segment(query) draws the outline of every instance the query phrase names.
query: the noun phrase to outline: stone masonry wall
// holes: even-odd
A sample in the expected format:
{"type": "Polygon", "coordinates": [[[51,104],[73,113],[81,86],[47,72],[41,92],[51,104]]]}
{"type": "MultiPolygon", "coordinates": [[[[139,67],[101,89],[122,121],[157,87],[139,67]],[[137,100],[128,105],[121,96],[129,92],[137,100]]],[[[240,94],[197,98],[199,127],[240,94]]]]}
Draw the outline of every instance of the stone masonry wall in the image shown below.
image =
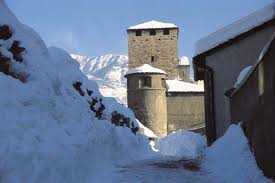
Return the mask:
{"type": "Polygon", "coordinates": [[[136,116],[140,121],[143,124],[154,132],[157,136],[163,136],[167,135],[167,109],[166,94],[166,90],[162,83],[162,79],[164,79],[166,75],[146,75],[151,77],[152,87],[139,87],[139,81],[144,75],[128,75],[127,78],[127,94],[128,106],[132,109],[136,116]]]}
{"type": "Polygon", "coordinates": [[[205,123],[204,116],[204,94],[202,93],[180,93],[178,94],[168,93],[167,100],[167,107],[168,129],[168,133],[169,133],[176,130],[183,129],[190,129],[199,128],[203,127],[205,123]]]}
{"type": "Polygon", "coordinates": [[[128,46],[129,64],[129,68],[132,68],[140,66],[144,64],[149,64],[153,66],[161,69],[167,72],[169,79],[174,79],[177,75],[177,69],[176,67],[178,63],[178,29],[170,29],[170,35],[163,35],[163,30],[157,28],[156,35],[150,35],[149,30],[142,30],[142,36],[136,36],[135,30],[128,30],[128,46]],[[151,57],[154,56],[154,62],[151,62],[151,57]]]}

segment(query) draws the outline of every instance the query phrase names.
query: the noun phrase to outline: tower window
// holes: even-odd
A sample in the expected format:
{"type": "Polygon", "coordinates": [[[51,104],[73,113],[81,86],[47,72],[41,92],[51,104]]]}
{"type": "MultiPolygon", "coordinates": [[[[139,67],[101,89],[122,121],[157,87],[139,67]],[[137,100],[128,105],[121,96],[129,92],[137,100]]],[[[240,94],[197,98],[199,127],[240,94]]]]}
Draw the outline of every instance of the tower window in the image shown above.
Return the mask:
{"type": "Polygon", "coordinates": [[[155,61],[155,57],[153,56],[151,56],[151,63],[154,63],[155,61]]]}
{"type": "Polygon", "coordinates": [[[140,30],[136,30],[136,36],[142,36],[142,31],[140,30]]]}
{"type": "Polygon", "coordinates": [[[146,77],[141,77],[140,80],[140,88],[145,87],[151,87],[151,77],[149,76],[144,76],[146,77]]]}
{"type": "Polygon", "coordinates": [[[168,29],[164,29],[163,32],[164,35],[169,35],[170,34],[170,30],[168,29]]]}
{"type": "Polygon", "coordinates": [[[152,36],[156,35],[156,30],[150,30],[150,35],[152,36]]]}

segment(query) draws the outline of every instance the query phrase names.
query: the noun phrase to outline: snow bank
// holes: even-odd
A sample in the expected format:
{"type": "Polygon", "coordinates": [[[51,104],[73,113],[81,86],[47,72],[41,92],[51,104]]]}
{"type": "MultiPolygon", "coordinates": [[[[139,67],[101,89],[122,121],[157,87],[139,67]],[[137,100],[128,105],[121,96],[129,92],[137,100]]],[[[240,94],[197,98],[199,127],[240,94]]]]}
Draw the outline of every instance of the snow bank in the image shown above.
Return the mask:
{"type": "Polygon", "coordinates": [[[269,181],[264,177],[262,173],[258,168],[255,160],[249,148],[248,142],[242,131],[241,127],[238,125],[231,125],[227,131],[224,136],[217,140],[211,147],[207,148],[206,152],[206,156],[203,165],[206,170],[220,182],[228,182],[241,183],[245,182],[258,183],[263,183],[269,181]]]}
{"type": "Polygon", "coordinates": [[[233,23],[232,24],[221,29],[211,34],[206,37],[201,39],[196,43],[195,50],[195,56],[205,52],[212,49],[221,44],[228,41],[229,40],[235,38],[235,37],[252,29],[269,21],[274,18],[275,14],[275,3],[272,3],[266,7],[233,23]]]}
{"type": "Polygon", "coordinates": [[[112,99],[102,97],[95,82],[90,81],[79,69],[79,64],[72,59],[69,54],[58,48],[47,48],[42,40],[33,30],[19,22],[6,6],[3,0],[0,0],[0,26],[6,24],[10,26],[13,34],[11,39],[1,41],[1,52],[7,53],[11,43],[18,40],[25,49],[22,63],[11,62],[17,67],[28,74],[25,83],[0,72],[0,109],[1,117],[0,124],[4,128],[0,128],[0,180],[5,183],[22,182],[61,182],[113,182],[108,175],[112,173],[112,169],[117,164],[151,156],[153,154],[146,136],[135,134],[127,127],[118,127],[112,124],[112,112],[115,110],[131,120],[136,128],[139,124],[131,111],[112,99]],[[96,117],[95,112],[91,111],[89,102],[92,98],[100,100],[105,107],[101,118],[96,117]],[[75,82],[81,83],[82,96],[73,86],[75,82]],[[91,90],[91,97],[89,95],[87,90],[91,90]]]}
{"type": "Polygon", "coordinates": [[[204,153],[206,146],[206,139],[199,134],[188,131],[183,130],[179,130],[181,131],[174,132],[170,134],[166,137],[160,139],[156,142],[156,146],[155,147],[162,155],[167,156],[173,157],[179,159],[197,159],[201,157],[204,153]]]}
{"type": "Polygon", "coordinates": [[[202,85],[195,84],[183,81],[175,80],[166,80],[166,81],[168,92],[204,92],[204,86],[202,85]]]}
{"type": "Polygon", "coordinates": [[[132,74],[137,74],[148,73],[153,74],[151,73],[160,74],[165,74],[166,76],[166,72],[160,69],[154,67],[148,64],[145,64],[136,68],[130,69],[126,72],[126,76],[132,74]]]}
{"type": "Polygon", "coordinates": [[[146,29],[155,29],[170,28],[178,28],[175,24],[171,23],[167,23],[153,20],[151,21],[146,22],[133,26],[129,27],[128,30],[146,29]]]}

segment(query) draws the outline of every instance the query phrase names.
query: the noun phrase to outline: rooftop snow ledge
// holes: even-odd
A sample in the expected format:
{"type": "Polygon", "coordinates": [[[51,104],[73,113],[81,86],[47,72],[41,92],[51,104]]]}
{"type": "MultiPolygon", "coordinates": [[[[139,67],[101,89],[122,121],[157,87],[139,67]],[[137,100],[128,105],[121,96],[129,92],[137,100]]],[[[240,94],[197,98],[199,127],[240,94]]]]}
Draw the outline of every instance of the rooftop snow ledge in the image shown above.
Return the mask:
{"type": "Polygon", "coordinates": [[[253,66],[250,65],[248,66],[243,69],[242,70],[239,75],[236,82],[235,81],[234,88],[238,88],[248,76],[252,71],[253,70],[253,66]]]}
{"type": "Polygon", "coordinates": [[[166,82],[168,90],[168,92],[204,92],[204,88],[203,85],[199,85],[187,82],[176,80],[167,80],[166,82]]]}
{"type": "Polygon", "coordinates": [[[163,22],[153,20],[151,21],[146,22],[133,26],[129,27],[128,30],[146,29],[156,29],[171,28],[178,28],[178,26],[174,25],[176,24],[163,22]]]}
{"type": "Polygon", "coordinates": [[[190,64],[189,58],[185,56],[184,56],[180,58],[179,65],[182,65],[189,66],[190,64]]]}
{"type": "Polygon", "coordinates": [[[234,38],[241,34],[246,32],[267,22],[273,19],[275,15],[275,3],[271,3],[271,4],[262,9],[251,14],[227,26],[201,39],[196,43],[195,50],[195,56],[196,56],[212,49],[228,41],[229,40],[234,38]]]}
{"type": "Polygon", "coordinates": [[[148,64],[145,64],[141,66],[136,68],[131,69],[127,72],[125,76],[132,74],[137,74],[148,73],[161,74],[165,74],[166,76],[166,72],[160,69],[153,67],[152,66],[148,64]]]}
{"type": "Polygon", "coordinates": [[[256,62],[253,66],[248,66],[243,69],[240,73],[237,79],[237,80],[234,85],[234,92],[230,95],[232,95],[240,89],[248,79],[254,70],[255,70],[262,60],[264,56],[267,52],[270,46],[275,39],[275,32],[271,37],[271,39],[270,39],[262,50],[259,56],[257,61],[256,62]]]}

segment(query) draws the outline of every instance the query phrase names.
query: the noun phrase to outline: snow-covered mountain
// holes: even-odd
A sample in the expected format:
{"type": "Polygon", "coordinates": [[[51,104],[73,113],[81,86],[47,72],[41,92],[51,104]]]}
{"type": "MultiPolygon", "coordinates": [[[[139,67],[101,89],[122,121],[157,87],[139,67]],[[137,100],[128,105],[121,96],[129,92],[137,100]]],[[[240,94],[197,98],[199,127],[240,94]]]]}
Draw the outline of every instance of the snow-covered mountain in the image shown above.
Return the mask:
{"type": "MultiPolygon", "coordinates": [[[[103,96],[110,97],[114,97],[119,102],[126,105],[127,103],[127,88],[126,83],[127,85],[126,79],[124,76],[128,70],[128,57],[125,55],[121,55],[109,54],[101,56],[95,57],[89,57],[75,54],[71,54],[72,58],[73,58],[79,62],[81,71],[90,79],[97,82],[99,89],[103,96]]],[[[189,61],[188,57],[184,56],[180,60],[180,64],[185,65],[190,65],[190,61],[189,61]]],[[[191,81],[192,79],[191,75],[190,77],[191,81]]]]}
{"type": "Polygon", "coordinates": [[[96,81],[102,94],[107,97],[113,97],[117,99],[121,104],[126,104],[127,98],[126,79],[123,77],[128,70],[128,57],[124,55],[116,55],[110,54],[102,56],[90,58],[86,56],[71,54],[72,58],[78,61],[80,65],[80,68],[85,75],[90,79],[96,81]]]}

